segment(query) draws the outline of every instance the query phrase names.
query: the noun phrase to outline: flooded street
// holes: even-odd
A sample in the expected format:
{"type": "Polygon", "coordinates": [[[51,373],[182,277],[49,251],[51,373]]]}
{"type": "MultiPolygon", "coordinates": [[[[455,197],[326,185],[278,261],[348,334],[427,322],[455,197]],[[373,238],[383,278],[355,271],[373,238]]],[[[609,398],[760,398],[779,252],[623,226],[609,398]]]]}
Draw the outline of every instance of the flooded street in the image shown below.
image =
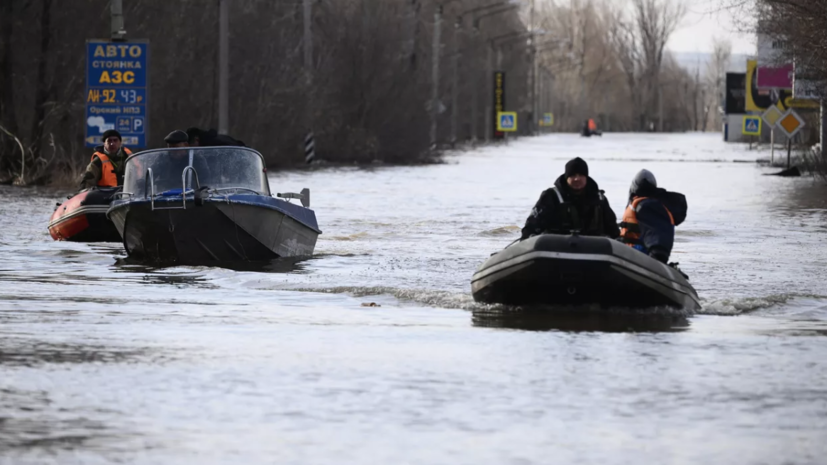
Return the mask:
{"type": "Polygon", "coordinates": [[[152,268],[126,261],[121,244],[53,243],[45,227],[54,207],[68,192],[0,187],[0,453],[0,464],[57,463],[164,463],[403,464],[666,463],[821,464],[827,452],[827,188],[810,178],[786,179],[764,175],[776,171],[754,163],[769,154],[721,142],[719,134],[656,135],[608,134],[599,139],[557,134],[449,155],[444,164],[412,167],[337,168],[270,174],[272,192],[309,190],[322,232],[313,259],[240,270],[203,267],[152,268]],[[582,156],[619,217],[623,212],[630,182],[638,169],[651,169],[661,187],[686,194],[690,208],[687,220],[678,230],[673,256],[699,293],[705,308],[693,316],[674,312],[568,315],[507,313],[473,304],[469,278],[489,255],[513,242],[540,193],[562,173],[566,160],[582,156]]]}

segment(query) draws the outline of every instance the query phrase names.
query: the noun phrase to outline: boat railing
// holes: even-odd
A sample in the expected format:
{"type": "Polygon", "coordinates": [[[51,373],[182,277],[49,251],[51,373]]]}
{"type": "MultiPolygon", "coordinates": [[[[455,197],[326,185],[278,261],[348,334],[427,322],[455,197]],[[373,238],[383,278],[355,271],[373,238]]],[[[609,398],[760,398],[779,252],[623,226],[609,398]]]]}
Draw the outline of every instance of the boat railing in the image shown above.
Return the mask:
{"type": "Polygon", "coordinates": [[[155,207],[155,199],[165,193],[156,194],[154,179],[152,168],[147,168],[144,183],[144,191],[147,193],[145,198],[149,198],[152,211],[159,210],[187,209],[187,194],[195,192],[193,189],[187,189],[187,174],[191,171],[195,178],[196,190],[200,190],[201,187],[197,171],[193,166],[188,166],[183,169],[181,177],[182,181],[182,187],[181,191],[182,201],[182,206],[162,207],[155,207]],[[150,189],[147,189],[147,182],[149,185],[150,189]]]}

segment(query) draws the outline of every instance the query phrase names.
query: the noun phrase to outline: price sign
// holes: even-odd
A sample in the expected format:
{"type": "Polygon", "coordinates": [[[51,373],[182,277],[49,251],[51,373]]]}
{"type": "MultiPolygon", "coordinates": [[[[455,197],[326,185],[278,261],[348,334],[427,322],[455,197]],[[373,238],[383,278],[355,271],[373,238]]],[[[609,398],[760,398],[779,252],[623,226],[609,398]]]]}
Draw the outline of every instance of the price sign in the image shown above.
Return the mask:
{"type": "Polygon", "coordinates": [[[148,41],[142,40],[127,42],[113,42],[102,40],[88,40],[87,45],[86,130],[85,144],[90,147],[102,144],[102,134],[109,129],[115,129],[120,132],[125,146],[132,148],[146,148],[148,107],[148,61],[149,45],[148,41]]]}

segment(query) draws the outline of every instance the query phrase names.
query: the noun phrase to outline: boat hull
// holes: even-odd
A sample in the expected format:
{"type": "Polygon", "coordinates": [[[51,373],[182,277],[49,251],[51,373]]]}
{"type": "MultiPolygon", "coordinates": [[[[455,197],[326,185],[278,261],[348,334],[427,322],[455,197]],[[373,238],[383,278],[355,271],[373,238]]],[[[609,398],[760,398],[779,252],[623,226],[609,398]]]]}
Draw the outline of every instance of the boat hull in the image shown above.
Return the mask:
{"type": "Polygon", "coordinates": [[[52,238],[57,241],[90,242],[121,242],[121,237],[115,226],[106,216],[111,197],[115,190],[93,190],[82,192],[72,197],[65,202],[57,206],[50,219],[48,229],[52,238]]]}
{"type": "Polygon", "coordinates": [[[661,263],[621,243],[607,238],[553,235],[540,235],[516,244],[492,256],[472,277],[472,290],[475,301],[511,305],[598,305],[605,307],[643,308],[664,306],[695,310],[701,307],[694,289],[679,271],[661,263]]]}
{"type": "Polygon", "coordinates": [[[130,257],[143,260],[200,264],[214,262],[263,261],[283,257],[310,256],[313,252],[319,231],[298,221],[287,212],[274,208],[246,196],[237,196],[246,198],[232,198],[208,199],[198,206],[189,197],[186,208],[181,208],[184,200],[179,197],[152,202],[145,200],[118,202],[110,210],[109,215],[123,238],[124,247],[130,257]]]}

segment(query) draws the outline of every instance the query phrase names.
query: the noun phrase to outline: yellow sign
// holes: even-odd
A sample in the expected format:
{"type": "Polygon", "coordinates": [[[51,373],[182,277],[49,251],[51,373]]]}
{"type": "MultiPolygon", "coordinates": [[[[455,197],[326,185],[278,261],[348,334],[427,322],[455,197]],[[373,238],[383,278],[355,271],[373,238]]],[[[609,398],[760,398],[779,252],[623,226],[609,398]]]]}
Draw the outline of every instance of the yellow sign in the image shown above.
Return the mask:
{"type": "MultiPolygon", "coordinates": [[[[748,112],[763,112],[772,105],[769,100],[768,93],[761,94],[762,91],[757,88],[757,76],[758,60],[747,60],[746,85],[746,90],[745,110],[748,112]],[[758,102],[760,98],[764,103],[758,102]]],[[[788,111],[785,103],[789,97],[791,92],[785,90],[781,90],[779,100],[776,105],[782,112],[788,111]]]]}
{"type": "Polygon", "coordinates": [[[497,130],[503,132],[516,132],[517,130],[518,122],[517,112],[498,112],[497,117],[497,130]]]}
{"type": "Polygon", "coordinates": [[[791,97],[785,100],[785,106],[789,108],[815,109],[820,108],[820,102],[817,100],[802,99],[798,99],[791,97]]]}
{"type": "Polygon", "coordinates": [[[795,111],[790,110],[787,114],[783,116],[779,122],[779,126],[786,134],[790,138],[794,137],[804,126],[804,121],[799,117],[795,111]]]}

